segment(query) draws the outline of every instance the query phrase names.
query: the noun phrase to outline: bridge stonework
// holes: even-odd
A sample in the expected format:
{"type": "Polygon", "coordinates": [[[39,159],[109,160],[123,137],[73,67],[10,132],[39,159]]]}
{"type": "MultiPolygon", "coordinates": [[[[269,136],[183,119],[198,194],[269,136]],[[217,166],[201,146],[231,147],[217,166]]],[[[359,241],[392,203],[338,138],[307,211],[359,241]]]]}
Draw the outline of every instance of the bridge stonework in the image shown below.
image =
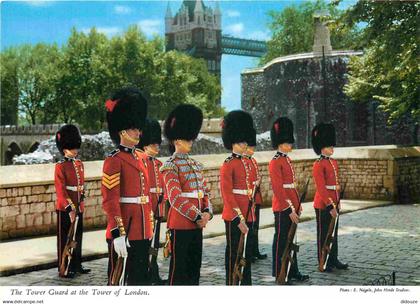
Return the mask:
{"type": "MultiPolygon", "coordinates": [[[[393,146],[372,146],[368,147],[337,148],[335,154],[340,166],[340,183],[347,183],[345,199],[391,200],[403,202],[419,202],[420,192],[420,147],[400,148],[393,146]]],[[[56,229],[54,174],[54,164],[7,166],[0,167],[1,180],[0,185],[0,240],[26,236],[54,234],[56,229]]],[[[106,217],[102,209],[101,185],[102,161],[85,162],[86,192],[86,207],[84,217],[85,229],[101,228],[105,227],[106,217]]],[[[219,184],[219,169],[227,154],[193,156],[205,165],[204,175],[208,179],[211,190],[211,199],[215,212],[221,212],[223,205],[220,197],[219,184]]],[[[293,159],[299,185],[303,185],[307,179],[310,179],[307,201],[312,200],[315,189],[311,176],[315,154],[309,149],[292,151],[291,158],[293,159]]],[[[268,164],[274,154],[274,151],[256,152],[256,158],[259,162],[263,179],[262,188],[264,206],[270,206],[272,193],[271,186],[268,175],[268,164]]]]}
{"type": "Polygon", "coordinates": [[[0,126],[0,165],[11,165],[13,156],[35,151],[41,141],[48,139],[53,136],[60,126],[60,124],[51,124],[47,125],[16,126],[0,126]]]}

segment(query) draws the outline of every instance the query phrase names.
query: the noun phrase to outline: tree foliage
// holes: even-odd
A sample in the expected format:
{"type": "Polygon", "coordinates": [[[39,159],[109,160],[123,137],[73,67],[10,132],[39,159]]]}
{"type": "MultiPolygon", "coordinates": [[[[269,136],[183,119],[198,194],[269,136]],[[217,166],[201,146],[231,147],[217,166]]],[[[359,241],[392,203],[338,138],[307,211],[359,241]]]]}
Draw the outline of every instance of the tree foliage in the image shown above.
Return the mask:
{"type": "Polygon", "coordinates": [[[207,72],[205,62],[174,51],[164,52],[164,41],[158,37],[148,40],[137,27],[133,25],[122,35],[109,38],[93,28],[87,33],[72,29],[69,39],[61,48],[41,43],[34,46],[24,45],[7,49],[1,53],[2,85],[2,105],[12,105],[14,101],[19,103],[19,110],[30,124],[43,123],[77,123],[86,129],[97,130],[103,127],[105,120],[104,102],[113,91],[124,86],[137,86],[149,97],[149,116],[162,119],[178,104],[187,102],[198,105],[207,117],[213,117],[223,113],[223,109],[218,105],[221,89],[216,77],[207,72]]]}
{"type": "Polygon", "coordinates": [[[327,3],[322,0],[318,0],[314,2],[311,1],[303,2],[298,5],[289,6],[280,11],[270,11],[269,16],[271,20],[268,25],[272,33],[272,38],[268,42],[268,51],[266,55],[262,57],[260,63],[264,64],[277,57],[306,52],[311,52],[314,40],[314,15],[319,11],[324,11],[329,14],[322,19],[328,22],[331,36],[331,44],[334,49],[359,49],[363,43],[360,38],[360,30],[355,26],[349,26],[341,21],[344,15],[344,11],[337,8],[337,3],[333,2],[327,3]]]}
{"type": "Polygon", "coordinates": [[[354,100],[363,102],[378,101],[381,109],[388,113],[390,123],[404,116],[409,116],[417,125],[420,118],[420,102],[419,85],[420,81],[419,64],[419,47],[418,24],[420,8],[420,3],[399,1],[386,3],[380,2],[359,1],[346,13],[345,20],[349,26],[359,23],[365,24],[363,31],[363,38],[367,43],[363,57],[353,57],[350,63],[349,82],[345,89],[346,94],[354,100]]]}
{"type": "Polygon", "coordinates": [[[3,125],[16,125],[18,121],[17,118],[18,105],[19,93],[18,88],[17,63],[17,59],[13,50],[10,49],[0,54],[1,70],[1,114],[0,123],[3,125]]]}

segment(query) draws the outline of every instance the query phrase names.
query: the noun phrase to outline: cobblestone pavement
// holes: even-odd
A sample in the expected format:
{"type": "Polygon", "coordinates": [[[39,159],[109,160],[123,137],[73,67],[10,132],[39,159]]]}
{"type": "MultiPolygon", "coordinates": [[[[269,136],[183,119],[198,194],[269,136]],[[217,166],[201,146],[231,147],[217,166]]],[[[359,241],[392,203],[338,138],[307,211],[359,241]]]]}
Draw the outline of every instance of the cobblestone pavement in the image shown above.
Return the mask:
{"type": "MultiPolygon", "coordinates": [[[[304,222],[298,226],[298,241],[300,245],[299,260],[299,267],[302,273],[310,274],[310,280],[304,285],[362,285],[369,281],[396,271],[396,285],[420,285],[420,205],[393,205],[387,207],[373,208],[342,215],[340,219],[339,240],[339,259],[350,264],[349,270],[336,270],[332,273],[321,273],[317,271],[316,260],[316,226],[314,221],[304,222]]],[[[56,268],[45,270],[37,271],[0,278],[0,285],[6,286],[15,285],[105,285],[107,259],[103,258],[83,263],[92,270],[91,274],[79,275],[71,280],[58,278],[56,268]]],[[[224,285],[225,278],[224,265],[225,236],[204,239],[203,258],[200,284],[205,285],[224,285]]],[[[271,275],[271,247],[274,228],[260,229],[260,250],[269,254],[268,260],[258,261],[252,265],[252,276],[254,285],[274,285],[274,279],[271,275]]],[[[161,276],[166,277],[170,261],[160,258],[159,262],[161,266],[161,276]]]]}

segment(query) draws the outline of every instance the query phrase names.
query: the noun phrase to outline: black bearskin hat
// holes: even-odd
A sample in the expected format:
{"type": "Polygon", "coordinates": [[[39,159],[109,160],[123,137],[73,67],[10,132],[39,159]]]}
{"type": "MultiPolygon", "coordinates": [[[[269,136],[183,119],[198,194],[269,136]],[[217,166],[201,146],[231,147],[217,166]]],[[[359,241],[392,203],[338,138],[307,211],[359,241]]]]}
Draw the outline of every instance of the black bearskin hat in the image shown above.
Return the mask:
{"type": "Polygon", "coordinates": [[[161,127],[159,123],[156,119],[152,119],[148,118],[146,121],[141,137],[138,147],[142,149],[146,146],[153,144],[158,144],[160,145],[162,141],[161,134],[161,127]]]}
{"type": "Polygon", "coordinates": [[[288,143],[292,145],[295,141],[293,133],[293,123],[289,118],[285,117],[279,117],[273,124],[272,129],[271,127],[270,135],[273,149],[277,149],[279,144],[288,143]]]}
{"type": "Polygon", "coordinates": [[[77,126],[70,124],[69,124],[62,126],[56,133],[55,137],[56,143],[56,145],[61,154],[64,154],[63,150],[66,149],[80,149],[81,143],[82,141],[80,132],[77,126]]]}
{"type": "Polygon", "coordinates": [[[312,145],[314,150],[316,154],[320,155],[321,153],[321,149],[325,147],[335,146],[336,144],[336,140],[335,129],[333,125],[332,124],[320,123],[313,128],[312,133],[312,145]]]}
{"type": "Polygon", "coordinates": [[[232,145],[236,143],[247,142],[253,135],[254,129],[252,116],[248,113],[242,110],[236,110],[228,113],[224,118],[222,122],[222,138],[224,146],[227,150],[232,150],[232,145]]]}
{"type": "Polygon", "coordinates": [[[193,105],[189,104],[180,104],[169,114],[164,123],[164,136],[170,141],[179,139],[184,140],[195,140],[197,137],[202,125],[203,119],[203,114],[201,110],[197,107],[193,105]]]}
{"type": "Polygon", "coordinates": [[[106,101],[106,115],[110,137],[117,145],[120,140],[118,132],[125,130],[135,128],[142,130],[144,126],[147,113],[147,100],[139,89],[129,87],[131,88],[124,88],[117,91],[113,94],[112,98],[106,101]]]}
{"type": "Polygon", "coordinates": [[[256,147],[257,144],[256,141],[257,138],[256,137],[257,133],[255,129],[253,129],[250,133],[249,131],[249,136],[250,136],[247,141],[248,146],[252,147],[256,147]]]}

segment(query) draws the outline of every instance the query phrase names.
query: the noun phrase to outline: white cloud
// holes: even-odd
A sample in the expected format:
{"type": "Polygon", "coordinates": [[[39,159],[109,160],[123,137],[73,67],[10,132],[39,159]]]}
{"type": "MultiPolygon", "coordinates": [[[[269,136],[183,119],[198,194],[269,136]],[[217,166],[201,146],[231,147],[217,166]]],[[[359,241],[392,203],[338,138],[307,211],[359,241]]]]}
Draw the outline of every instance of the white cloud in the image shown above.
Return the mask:
{"type": "Polygon", "coordinates": [[[24,1],[24,3],[26,3],[28,5],[36,7],[41,7],[48,6],[54,3],[55,1],[36,0],[32,0],[34,1],[24,1]]]}
{"type": "Polygon", "coordinates": [[[238,35],[242,34],[242,33],[244,29],[244,24],[242,23],[235,23],[237,24],[232,24],[227,26],[226,29],[227,33],[234,35],[238,35]]]}
{"type": "Polygon", "coordinates": [[[270,32],[268,31],[255,30],[257,31],[250,32],[247,36],[248,39],[258,40],[262,40],[266,41],[270,39],[270,32]]]}
{"type": "MultiPolygon", "coordinates": [[[[102,33],[108,36],[109,37],[113,36],[122,32],[122,29],[118,27],[98,27],[96,28],[97,32],[102,33]]],[[[82,28],[82,30],[81,31],[86,34],[90,34],[89,33],[91,30],[91,28],[82,28]]]]}
{"type": "Polygon", "coordinates": [[[138,25],[143,33],[144,33],[148,36],[153,36],[151,35],[159,34],[161,31],[162,21],[159,19],[145,19],[138,22],[138,25]]]}
{"type": "Polygon", "coordinates": [[[240,12],[235,10],[228,10],[227,12],[226,10],[226,15],[229,17],[238,17],[240,16],[240,12]]]}
{"type": "Polygon", "coordinates": [[[117,5],[115,6],[114,7],[114,12],[118,14],[129,14],[133,11],[132,10],[130,7],[121,5],[117,5]]]}
{"type": "Polygon", "coordinates": [[[108,36],[112,36],[116,34],[121,33],[121,28],[117,27],[98,27],[97,30],[100,33],[102,33],[108,36]]]}

